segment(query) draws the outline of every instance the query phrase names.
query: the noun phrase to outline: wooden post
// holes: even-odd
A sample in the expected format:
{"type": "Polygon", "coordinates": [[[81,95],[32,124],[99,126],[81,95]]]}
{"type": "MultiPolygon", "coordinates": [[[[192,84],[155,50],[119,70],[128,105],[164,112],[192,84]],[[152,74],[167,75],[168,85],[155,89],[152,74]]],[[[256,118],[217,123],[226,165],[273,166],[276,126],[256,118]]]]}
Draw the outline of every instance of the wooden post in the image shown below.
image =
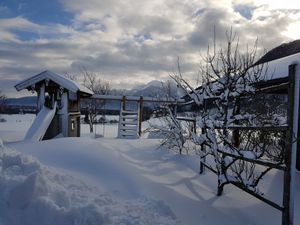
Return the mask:
{"type": "MultiPolygon", "coordinates": [[[[204,168],[203,160],[204,162],[206,161],[206,157],[205,156],[201,156],[200,163],[200,167],[199,174],[203,174],[204,170],[205,166],[204,168]]],[[[206,153],[205,145],[203,144],[201,144],[201,151],[203,154],[207,154],[206,153]]],[[[206,132],[205,128],[202,128],[201,130],[201,134],[204,135],[206,132]]]]}
{"type": "Polygon", "coordinates": [[[122,110],[125,110],[126,108],[126,98],[124,95],[122,98],[122,110]]]}
{"type": "Polygon", "coordinates": [[[139,114],[138,112],[139,116],[139,120],[138,127],[139,125],[138,130],[138,135],[141,136],[142,127],[143,111],[143,96],[140,96],[139,103],[139,114]]]}
{"type": "MultiPolygon", "coordinates": [[[[126,109],[126,96],[123,96],[122,99],[122,107],[121,111],[125,111],[126,109]]],[[[119,128],[123,128],[125,126],[124,123],[122,127],[119,128]]],[[[123,119],[123,123],[125,120],[126,119],[123,119]]],[[[120,114],[123,115],[123,113],[120,114]]]]}
{"type": "MultiPolygon", "coordinates": [[[[234,129],[236,130],[233,130],[233,143],[234,147],[239,148],[240,144],[240,131],[238,129],[234,129]]],[[[236,104],[236,109],[235,114],[237,114],[235,115],[240,114],[240,101],[238,98],[236,104]]],[[[236,123],[238,125],[241,123],[238,123],[240,122],[236,123]]]]}
{"type": "Polygon", "coordinates": [[[196,117],[193,121],[193,132],[196,136],[197,132],[196,121],[196,117]]]}
{"type": "Polygon", "coordinates": [[[62,105],[63,106],[61,110],[61,120],[62,132],[64,137],[68,137],[69,135],[69,117],[68,100],[68,93],[66,92],[64,92],[61,97],[62,105]]]}
{"type": "MultiPolygon", "coordinates": [[[[300,170],[300,140],[297,140],[297,145],[296,160],[296,168],[299,172],[300,170]]],[[[300,111],[298,108],[298,133],[297,137],[299,137],[300,131],[300,111]]],[[[300,96],[300,92],[299,95],[297,96],[300,96]]],[[[299,102],[300,100],[300,99],[298,100],[299,102]]]]}
{"type": "MultiPolygon", "coordinates": [[[[206,157],[205,156],[203,157],[202,155],[200,162],[200,167],[199,174],[203,174],[205,167],[203,163],[202,162],[202,161],[206,161],[206,157]]],[[[201,147],[201,152],[204,154],[206,154],[206,151],[205,146],[202,142],[201,147]]],[[[203,136],[206,132],[206,128],[205,126],[201,128],[201,133],[203,136]]],[[[207,101],[204,101],[204,110],[207,111],[207,101]]]]}
{"type": "Polygon", "coordinates": [[[176,98],[176,102],[174,108],[174,116],[177,117],[178,103],[176,98]]]}
{"type": "Polygon", "coordinates": [[[283,199],[283,204],[282,221],[282,225],[293,225],[293,204],[292,177],[295,177],[292,173],[293,170],[292,165],[293,147],[294,125],[294,110],[295,106],[294,102],[295,98],[295,65],[289,65],[289,78],[288,101],[288,116],[287,120],[289,128],[287,132],[287,140],[285,152],[285,162],[286,168],[284,172],[284,176],[283,199]]]}
{"type": "Polygon", "coordinates": [[[37,90],[38,94],[37,103],[37,112],[39,112],[42,108],[44,106],[45,100],[45,85],[43,82],[42,85],[41,85],[39,90],[37,90]]]}

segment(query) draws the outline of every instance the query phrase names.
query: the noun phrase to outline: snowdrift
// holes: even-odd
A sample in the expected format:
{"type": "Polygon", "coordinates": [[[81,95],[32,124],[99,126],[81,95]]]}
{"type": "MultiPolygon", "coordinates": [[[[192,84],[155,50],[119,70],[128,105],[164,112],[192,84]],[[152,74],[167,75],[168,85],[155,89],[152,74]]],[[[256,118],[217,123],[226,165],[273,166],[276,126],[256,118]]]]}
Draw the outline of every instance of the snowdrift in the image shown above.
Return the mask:
{"type": "Polygon", "coordinates": [[[101,192],[94,187],[72,176],[65,174],[53,168],[44,166],[40,162],[33,158],[4,147],[0,139],[0,225],[22,225],[26,224],[35,225],[70,225],[68,224],[85,225],[118,224],[178,224],[171,210],[161,201],[156,201],[146,198],[123,200],[104,192],[101,192]]]}

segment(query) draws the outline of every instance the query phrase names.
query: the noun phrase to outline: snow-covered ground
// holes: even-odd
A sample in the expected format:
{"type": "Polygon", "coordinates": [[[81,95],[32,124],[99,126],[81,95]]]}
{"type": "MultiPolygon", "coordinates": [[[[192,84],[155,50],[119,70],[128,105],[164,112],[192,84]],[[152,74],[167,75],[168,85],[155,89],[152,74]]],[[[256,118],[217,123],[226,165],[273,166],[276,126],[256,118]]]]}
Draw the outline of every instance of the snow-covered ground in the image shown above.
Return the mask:
{"type": "MultiPolygon", "coordinates": [[[[83,138],[63,138],[33,143],[20,141],[33,120],[32,116],[25,115],[5,116],[7,123],[0,123],[0,138],[5,141],[5,147],[0,147],[0,224],[59,224],[150,224],[217,225],[250,225],[281,224],[281,213],[273,208],[230,185],[226,186],[224,193],[221,197],[216,197],[216,190],[217,180],[214,174],[207,172],[203,175],[198,174],[198,160],[197,156],[177,155],[164,149],[158,149],[159,140],[142,138],[134,140],[123,140],[115,138],[117,131],[117,124],[105,126],[105,134],[110,134],[105,138],[96,138],[88,133],[88,125],[82,125],[83,138]]],[[[282,194],[282,174],[274,170],[265,177],[262,188],[266,195],[280,203],[282,194]]],[[[298,212],[300,205],[300,174],[297,173],[297,189],[295,199],[295,225],[300,224],[300,216],[298,212]]],[[[97,127],[97,134],[101,134],[101,127],[97,127]]]]}

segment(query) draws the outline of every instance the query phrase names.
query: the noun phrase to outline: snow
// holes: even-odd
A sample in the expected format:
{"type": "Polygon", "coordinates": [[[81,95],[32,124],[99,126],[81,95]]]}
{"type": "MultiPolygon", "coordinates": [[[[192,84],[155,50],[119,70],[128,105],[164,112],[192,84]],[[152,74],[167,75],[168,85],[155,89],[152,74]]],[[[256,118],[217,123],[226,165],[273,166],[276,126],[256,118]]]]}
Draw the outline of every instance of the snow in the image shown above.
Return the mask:
{"type": "Polygon", "coordinates": [[[26,132],[29,128],[36,117],[35,114],[26,114],[22,115],[16,114],[10,115],[6,114],[2,114],[0,117],[6,120],[6,122],[1,122],[0,125],[0,136],[4,142],[20,141],[24,139],[26,132]]]}
{"type": "Polygon", "coordinates": [[[29,224],[33,225],[38,224],[72,224],[81,225],[85,224],[89,225],[112,224],[178,224],[172,211],[161,201],[156,201],[146,198],[147,197],[131,200],[124,200],[117,198],[106,192],[102,192],[95,188],[86,184],[75,177],[59,172],[52,168],[41,165],[37,160],[6,148],[0,147],[0,179],[1,183],[0,188],[0,224],[7,224],[14,225],[29,224]]]}
{"type": "MultiPolygon", "coordinates": [[[[199,157],[191,155],[178,155],[163,149],[158,149],[160,139],[144,139],[128,140],[112,138],[92,138],[87,134],[80,138],[62,138],[39,142],[5,142],[5,148],[0,148],[0,225],[13,224],[120,224],[174,224],[195,225],[232,225],[251,224],[262,225],[267,223],[274,225],[281,224],[281,216],[280,212],[243,192],[231,185],[226,187],[222,196],[216,197],[217,177],[208,171],[203,175],[198,175],[199,163],[199,157]]],[[[260,189],[267,196],[280,204],[282,200],[282,172],[272,170],[262,182],[260,189]]],[[[300,174],[296,173],[295,212],[300,208],[300,174]]],[[[12,118],[5,126],[13,131],[15,122],[12,118]]],[[[294,224],[300,224],[300,216],[297,212],[294,224]]],[[[0,135],[5,135],[5,130],[0,125],[0,135]]],[[[107,133],[110,128],[106,127],[107,133]]]]}
{"type": "MultiPolygon", "coordinates": [[[[89,124],[83,123],[84,119],[84,116],[81,116],[81,122],[82,120],[81,127],[81,136],[84,137],[104,137],[113,138],[117,137],[118,133],[118,127],[119,115],[105,115],[105,121],[106,121],[103,125],[103,123],[94,124],[94,133],[90,134],[89,131],[90,129],[89,124]],[[110,121],[115,121],[111,123],[110,121]]],[[[101,117],[103,117],[104,116],[100,115],[96,117],[98,121],[101,117]]]]}
{"type": "Polygon", "coordinates": [[[91,95],[95,94],[93,92],[84,86],[80,84],[61,75],[60,75],[48,70],[46,70],[19,83],[20,84],[15,85],[15,88],[19,91],[26,88],[31,86],[43,80],[51,80],[63,87],[75,93],[79,92],[78,91],[91,95]]]}
{"type": "Polygon", "coordinates": [[[300,53],[298,53],[292,55],[275,60],[269,62],[265,64],[265,68],[263,69],[267,69],[266,74],[264,74],[266,80],[273,79],[281,78],[289,76],[288,75],[289,65],[294,64],[298,64],[299,66],[300,60],[300,53]]]}

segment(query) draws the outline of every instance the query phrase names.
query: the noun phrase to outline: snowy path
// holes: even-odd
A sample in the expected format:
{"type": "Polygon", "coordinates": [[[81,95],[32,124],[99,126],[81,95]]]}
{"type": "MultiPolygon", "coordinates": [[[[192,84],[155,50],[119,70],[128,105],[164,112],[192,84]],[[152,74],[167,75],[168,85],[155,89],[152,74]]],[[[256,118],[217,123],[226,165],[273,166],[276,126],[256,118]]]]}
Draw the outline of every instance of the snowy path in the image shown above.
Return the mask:
{"type": "MultiPolygon", "coordinates": [[[[169,206],[178,219],[185,225],[212,225],[221,224],[225,225],[258,224],[266,224],[266,218],[271,225],[280,224],[281,216],[278,211],[244,193],[232,186],[226,186],[224,195],[216,198],[216,178],[211,172],[201,176],[197,175],[198,163],[197,158],[190,156],[181,156],[156,149],[158,145],[158,140],[149,139],[127,140],[101,138],[96,140],[88,138],[64,138],[36,143],[14,143],[9,146],[23,152],[35,156],[44,164],[69,173],[94,185],[103,190],[125,199],[133,199],[145,196],[162,201],[169,206]]],[[[264,186],[267,193],[280,202],[280,185],[281,174],[273,172],[271,176],[266,177],[264,186]]],[[[296,197],[296,208],[299,208],[300,188],[298,185],[296,197]]],[[[296,224],[300,224],[299,214],[296,213],[296,224]]],[[[298,184],[299,186],[299,174],[297,174],[298,184]]]]}

